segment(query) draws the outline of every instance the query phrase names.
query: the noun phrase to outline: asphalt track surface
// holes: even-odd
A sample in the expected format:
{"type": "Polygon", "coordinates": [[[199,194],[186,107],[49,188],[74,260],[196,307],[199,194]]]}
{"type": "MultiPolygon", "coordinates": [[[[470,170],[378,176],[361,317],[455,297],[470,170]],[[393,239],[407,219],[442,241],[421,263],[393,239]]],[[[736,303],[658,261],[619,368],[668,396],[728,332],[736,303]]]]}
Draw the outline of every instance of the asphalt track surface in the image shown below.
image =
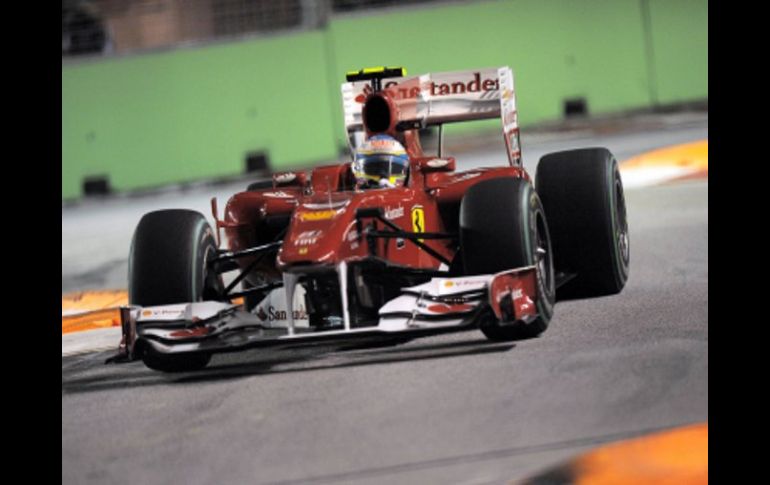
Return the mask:
{"type": "MultiPolygon", "coordinates": [[[[550,328],[539,338],[511,343],[490,343],[477,331],[420,339],[395,347],[343,350],[316,347],[289,351],[260,351],[215,356],[209,368],[199,373],[164,375],[148,370],[140,363],[105,366],[106,352],[62,358],[62,483],[459,483],[466,484],[499,483],[526,476],[597,445],[661,429],[708,420],[708,181],[697,180],[628,190],[626,194],[631,238],[631,274],[624,292],[617,296],[558,303],[550,328]]],[[[223,200],[236,189],[226,186],[133,199],[120,199],[62,209],[62,291],[125,286],[125,258],[131,233],[142,212],[163,207],[197,207],[205,213],[212,191],[223,200]]],[[[654,148],[708,137],[708,116],[692,119],[662,119],[623,133],[574,133],[523,137],[525,163],[531,171],[542,153],[566,148],[601,145],[609,147],[621,160],[654,148]]],[[[473,154],[483,164],[486,151],[473,154]]]]}

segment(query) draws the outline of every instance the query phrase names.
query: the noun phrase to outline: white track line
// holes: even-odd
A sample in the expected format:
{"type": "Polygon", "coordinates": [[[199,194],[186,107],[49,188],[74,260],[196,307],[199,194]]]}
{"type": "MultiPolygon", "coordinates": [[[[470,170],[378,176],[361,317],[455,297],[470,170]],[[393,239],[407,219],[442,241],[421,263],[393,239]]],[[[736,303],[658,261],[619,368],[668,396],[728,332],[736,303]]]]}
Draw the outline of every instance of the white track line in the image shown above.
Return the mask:
{"type": "Polygon", "coordinates": [[[672,165],[668,166],[635,167],[624,169],[621,163],[621,177],[624,188],[634,188],[655,185],[691,174],[696,172],[697,170],[690,167],[681,167],[672,165]]]}
{"type": "Polygon", "coordinates": [[[111,327],[109,328],[97,329],[86,331],[69,333],[62,335],[62,356],[68,356],[91,352],[95,352],[109,350],[117,350],[121,340],[121,327],[111,327]]]}

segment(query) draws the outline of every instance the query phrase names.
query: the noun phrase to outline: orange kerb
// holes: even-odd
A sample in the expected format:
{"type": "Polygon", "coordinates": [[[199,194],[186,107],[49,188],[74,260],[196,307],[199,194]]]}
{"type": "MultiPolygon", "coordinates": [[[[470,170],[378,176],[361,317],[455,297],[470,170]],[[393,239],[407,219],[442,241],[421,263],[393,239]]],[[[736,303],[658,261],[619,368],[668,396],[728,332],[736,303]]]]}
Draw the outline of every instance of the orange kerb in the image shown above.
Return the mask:
{"type": "Polygon", "coordinates": [[[62,317],[62,334],[112,327],[116,327],[120,326],[120,312],[116,309],[109,309],[105,310],[100,310],[84,314],[62,317]]]}
{"type": "MultiPolygon", "coordinates": [[[[103,328],[120,326],[120,320],[119,307],[128,305],[128,296],[126,290],[98,290],[73,293],[62,295],[62,334],[103,328]]],[[[243,298],[237,298],[232,302],[238,305],[243,304],[243,298]]]]}
{"type": "Polygon", "coordinates": [[[621,167],[624,169],[650,167],[672,166],[690,169],[694,171],[700,172],[704,171],[708,174],[708,139],[700,141],[663,148],[645,153],[632,158],[622,163],[621,167]]]}
{"type": "Polygon", "coordinates": [[[604,485],[621,483],[629,485],[654,483],[659,485],[676,484],[708,484],[708,423],[702,423],[605,446],[584,455],[573,462],[572,467],[575,472],[576,484],[604,485]]]}
{"type": "Polygon", "coordinates": [[[62,295],[62,315],[70,315],[78,313],[83,313],[112,308],[117,308],[128,303],[128,298],[127,291],[123,290],[101,290],[97,291],[89,291],[73,293],[62,295]]]}

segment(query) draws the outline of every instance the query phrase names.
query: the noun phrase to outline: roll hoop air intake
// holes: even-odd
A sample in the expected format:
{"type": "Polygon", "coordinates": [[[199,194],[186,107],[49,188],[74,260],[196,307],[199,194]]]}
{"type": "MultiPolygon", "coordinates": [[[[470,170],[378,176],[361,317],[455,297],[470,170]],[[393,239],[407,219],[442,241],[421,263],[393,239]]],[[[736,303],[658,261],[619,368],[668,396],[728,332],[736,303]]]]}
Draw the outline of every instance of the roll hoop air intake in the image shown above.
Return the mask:
{"type": "Polygon", "coordinates": [[[397,129],[398,116],[396,106],[392,99],[382,89],[382,79],[396,77],[406,77],[406,69],[399,67],[376,67],[372,68],[365,68],[358,71],[350,71],[345,74],[348,82],[363,81],[371,81],[372,92],[367,97],[362,110],[362,121],[369,135],[384,133],[394,135],[397,129]]]}

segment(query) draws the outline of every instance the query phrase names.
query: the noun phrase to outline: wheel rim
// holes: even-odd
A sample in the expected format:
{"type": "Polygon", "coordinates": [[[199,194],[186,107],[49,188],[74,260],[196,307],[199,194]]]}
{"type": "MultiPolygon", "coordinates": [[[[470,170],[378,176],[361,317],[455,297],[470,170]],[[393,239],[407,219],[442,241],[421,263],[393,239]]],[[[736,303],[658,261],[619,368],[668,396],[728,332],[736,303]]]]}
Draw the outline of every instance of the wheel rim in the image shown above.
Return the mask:
{"type": "Polygon", "coordinates": [[[616,208],[615,217],[616,225],[616,238],[618,250],[623,262],[628,263],[630,255],[630,249],[626,211],[622,181],[618,175],[615,182],[616,208]]]}
{"type": "Polygon", "coordinates": [[[553,272],[549,270],[552,266],[552,255],[550,249],[550,243],[546,225],[541,213],[538,212],[536,226],[536,241],[535,260],[536,270],[541,281],[545,281],[545,287],[551,295],[553,292],[553,272]]]}
{"type": "Polygon", "coordinates": [[[224,285],[221,275],[215,273],[209,265],[209,258],[212,253],[216,257],[216,249],[212,247],[208,247],[204,255],[203,268],[203,286],[201,292],[200,299],[201,301],[210,300],[217,300],[222,297],[222,293],[224,292],[224,285]]]}

